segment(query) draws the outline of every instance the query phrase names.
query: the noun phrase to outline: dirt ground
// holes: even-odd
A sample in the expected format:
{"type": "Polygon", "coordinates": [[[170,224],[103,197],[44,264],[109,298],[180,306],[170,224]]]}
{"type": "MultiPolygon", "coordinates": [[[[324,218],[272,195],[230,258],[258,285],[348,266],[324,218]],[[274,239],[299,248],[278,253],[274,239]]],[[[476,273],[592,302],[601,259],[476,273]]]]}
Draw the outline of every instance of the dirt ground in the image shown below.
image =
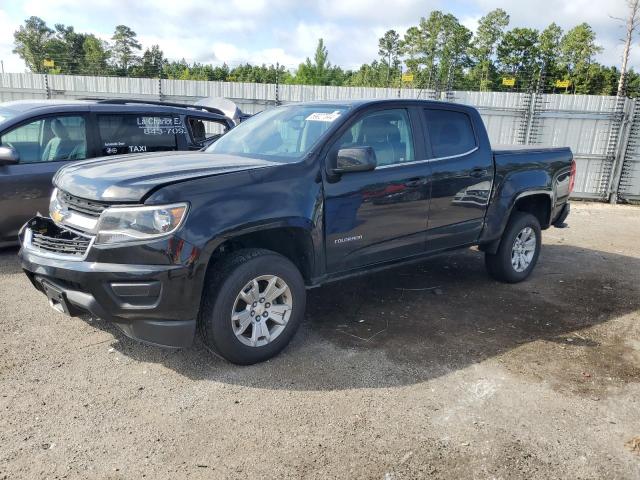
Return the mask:
{"type": "Polygon", "coordinates": [[[549,479],[553,478],[640,479],[640,208],[574,202],[568,228],[547,230],[539,265],[529,281],[516,285],[499,284],[486,277],[481,253],[472,250],[310,291],[306,321],[290,346],[279,357],[258,366],[238,367],[209,356],[199,341],[189,350],[173,351],[137,344],[101,320],[66,318],[49,308],[43,295],[34,290],[19,269],[15,249],[0,252],[0,478],[110,478],[207,478],[549,479]]]}

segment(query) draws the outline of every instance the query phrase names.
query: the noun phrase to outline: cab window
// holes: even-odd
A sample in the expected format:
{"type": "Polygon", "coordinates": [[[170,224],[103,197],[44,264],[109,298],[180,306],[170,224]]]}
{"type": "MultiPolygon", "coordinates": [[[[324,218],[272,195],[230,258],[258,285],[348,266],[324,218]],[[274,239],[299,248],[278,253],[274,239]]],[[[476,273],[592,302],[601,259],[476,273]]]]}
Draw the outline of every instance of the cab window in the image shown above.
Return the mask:
{"type": "Polygon", "coordinates": [[[365,115],[353,124],[342,136],[336,146],[336,150],[341,148],[369,146],[375,151],[378,166],[398,164],[415,161],[411,127],[407,111],[403,109],[390,109],[370,113],[365,115]]]}
{"type": "Polygon", "coordinates": [[[0,144],[14,148],[19,153],[19,160],[20,164],[84,159],[87,155],[87,147],[85,119],[81,116],[61,116],[57,117],[46,117],[12,129],[0,137],[0,144]]]}
{"type": "Polygon", "coordinates": [[[425,109],[426,123],[428,133],[432,148],[434,157],[447,157],[465,154],[469,152],[477,146],[475,135],[470,117],[465,113],[451,110],[435,109],[425,109]]]}
{"type": "Polygon", "coordinates": [[[185,130],[180,117],[148,115],[110,114],[98,116],[98,129],[101,141],[102,155],[108,155],[177,150],[178,146],[176,135],[184,134],[185,130]]]}

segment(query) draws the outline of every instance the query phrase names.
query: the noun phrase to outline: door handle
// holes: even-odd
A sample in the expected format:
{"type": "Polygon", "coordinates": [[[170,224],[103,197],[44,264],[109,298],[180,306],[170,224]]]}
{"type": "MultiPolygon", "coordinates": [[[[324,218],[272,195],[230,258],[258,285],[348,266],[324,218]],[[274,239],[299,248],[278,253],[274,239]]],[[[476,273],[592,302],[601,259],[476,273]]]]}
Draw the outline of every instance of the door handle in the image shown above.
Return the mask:
{"type": "Polygon", "coordinates": [[[424,184],[423,179],[422,177],[415,177],[409,179],[405,182],[405,186],[408,187],[417,187],[424,184]]]}
{"type": "Polygon", "coordinates": [[[488,173],[487,169],[477,168],[475,168],[470,171],[469,175],[472,177],[477,178],[486,176],[488,173]]]}

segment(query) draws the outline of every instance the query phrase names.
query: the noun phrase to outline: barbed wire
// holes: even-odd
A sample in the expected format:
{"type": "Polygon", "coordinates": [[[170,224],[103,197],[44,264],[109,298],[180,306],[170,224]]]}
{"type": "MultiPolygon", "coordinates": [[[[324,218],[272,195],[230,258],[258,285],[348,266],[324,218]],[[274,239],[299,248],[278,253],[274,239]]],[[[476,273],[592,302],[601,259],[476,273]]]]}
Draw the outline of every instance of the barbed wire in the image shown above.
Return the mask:
{"type": "MultiPolygon", "coordinates": [[[[468,79],[469,69],[460,69],[450,78],[440,78],[426,82],[421,80],[406,82],[402,81],[400,75],[407,70],[404,66],[396,70],[378,62],[378,67],[382,69],[387,68],[391,73],[385,80],[378,75],[381,71],[373,69],[372,64],[332,64],[322,72],[313,71],[313,82],[305,82],[295,76],[303,63],[264,62],[257,64],[245,59],[232,59],[222,62],[209,63],[182,59],[165,59],[161,65],[141,62],[141,57],[132,58],[126,70],[115,63],[113,58],[91,59],[59,53],[53,53],[44,59],[53,61],[53,66],[40,73],[69,75],[186,80],[217,81],[252,83],[308,84],[356,87],[370,87],[420,90],[425,91],[496,91],[526,93],[530,91],[535,80],[535,73],[529,72],[515,75],[505,72],[496,72],[489,88],[482,88],[468,79]],[[502,79],[514,77],[513,85],[502,85],[502,79]],[[243,71],[243,67],[249,67],[250,71],[243,71]]],[[[592,79],[589,88],[602,94],[614,94],[617,78],[610,77],[609,82],[602,78],[592,79]]],[[[544,93],[572,93],[566,89],[555,85],[554,81],[560,79],[548,78],[540,90],[544,93]]],[[[23,72],[8,72],[5,68],[5,73],[25,73],[23,72]]]]}

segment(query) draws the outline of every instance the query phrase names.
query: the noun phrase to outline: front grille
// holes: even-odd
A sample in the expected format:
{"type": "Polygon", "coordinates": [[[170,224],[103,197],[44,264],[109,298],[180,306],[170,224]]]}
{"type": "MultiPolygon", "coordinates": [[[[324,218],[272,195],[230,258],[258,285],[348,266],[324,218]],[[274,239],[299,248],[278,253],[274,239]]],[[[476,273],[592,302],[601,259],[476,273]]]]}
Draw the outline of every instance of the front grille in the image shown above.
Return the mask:
{"type": "Polygon", "coordinates": [[[45,233],[32,232],[31,241],[31,245],[36,248],[61,255],[69,255],[73,257],[84,257],[91,242],[91,238],[79,235],[69,230],[63,229],[59,229],[55,234],[48,231],[45,233]]]}
{"type": "Polygon", "coordinates": [[[65,206],[70,211],[71,211],[95,218],[98,218],[105,209],[109,207],[109,204],[105,203],[88,200],[77,197],[59,190],[58,197],[59,202],[65,206]]]}

